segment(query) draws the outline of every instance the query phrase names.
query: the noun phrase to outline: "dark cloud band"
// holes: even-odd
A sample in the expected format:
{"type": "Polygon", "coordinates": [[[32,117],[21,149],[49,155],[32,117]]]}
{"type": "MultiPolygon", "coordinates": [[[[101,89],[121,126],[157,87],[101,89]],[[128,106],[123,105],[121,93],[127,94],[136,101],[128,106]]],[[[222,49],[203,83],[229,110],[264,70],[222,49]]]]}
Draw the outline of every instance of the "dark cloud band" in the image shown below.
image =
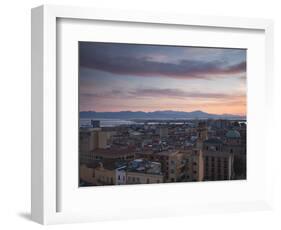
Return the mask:
{"type": "Polygon", "coordinates": [[[122,75],[149,76],[162,76],[179,78],[183,79],[206,78],[211,78],[215,75],[230,74],[235,74],[242,73],[246,72],[246,62],[242,62],[235,65],[227,66],[222,62],[217,61],[215,62],[208,62],[188,60],[183,60],[177,64],[173,63],[167,63],[157,62],[142,58],[134,58],[122,57],[114,58],[101,56],[91,55],[86,55],[81,52],[80,59],[80,66],[122,75]]]}
{"type": "Polygon", "coordinates": [[[202,92],[198,91],[185,91],[178,89],[168,89],[148,88],[144,88],[142,89],[136,89],[128,92],[124,92],[120,90],[114,90],[101,93],[81,93],[81,96],[86,98],[99,99],[115,99],[120,98],[125,100],[127,99],[156,98],[169,98],[186,99],[190,98],[207,99],[221,99],[226,100],[244,97],[246,96],[244,95],[234,94],[236,95],[221,93],[202,92]]]}

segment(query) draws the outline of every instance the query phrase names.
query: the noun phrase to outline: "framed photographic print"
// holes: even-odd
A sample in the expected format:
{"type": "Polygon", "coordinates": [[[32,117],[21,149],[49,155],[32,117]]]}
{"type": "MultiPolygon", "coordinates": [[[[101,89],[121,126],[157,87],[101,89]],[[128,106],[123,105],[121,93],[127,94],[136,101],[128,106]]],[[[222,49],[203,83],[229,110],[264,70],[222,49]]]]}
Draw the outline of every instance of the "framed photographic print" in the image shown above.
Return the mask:
{"type": "Polygon", "coordinates": [[[41,6],[32,10],[32,219],[43,224],[132,218],[159,217],[200,213],[267,209],[271,207],[272,178],[270,164],[272,157],[268,135],[273,125],[270,121],[274,101],[270,90],[273,84],[272,69],[273,45],[272,36],[273,26],[271,20],[222,17],[203,17],[142,12],[127,12],[57,6],[41,6]]]}

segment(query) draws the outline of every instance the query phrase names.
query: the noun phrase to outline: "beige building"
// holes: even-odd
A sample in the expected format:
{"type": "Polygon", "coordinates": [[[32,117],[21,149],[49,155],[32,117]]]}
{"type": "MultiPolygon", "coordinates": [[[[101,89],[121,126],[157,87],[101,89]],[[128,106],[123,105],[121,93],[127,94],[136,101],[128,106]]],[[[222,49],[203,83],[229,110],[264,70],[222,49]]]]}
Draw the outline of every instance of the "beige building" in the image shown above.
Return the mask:
{"type": "Polygon", "coordinates": [[[163,183],[164,179],[164,176],[160,174],[156,174],[140,172],[133,172],[129,171],[128,173],[127,171],[127,184],[148,184],[159,183],[163,183]]]}
{"type": "Polygon", "coordinates": [[[202,149],[203,145],[203,142],[208,139],[208,131],[207,126],[205,122],[200,122],[198,123],[197,132],[197,138],[196,147],[200,149],[202,149]]]}
{"type": "Polygon", "coordinates": [[[226,151],[233,154],[233,179],[246,179],[246,136],[241,137],[240,131],[244,136],[247,133],[243,133],[242,127],[239,131],[234,129],[230,130],[226,133],[225,151],[226,151]]]}
{"type": "Polygon", "coordinates": [[[99,166],[95,168],[94,172],[95,180],[97,185],[113,185],[117,184],[116,179],[116,165],[115,167],[114,163],[110,163],[106,164],[100,163],[100,165],[99,166]]]}
{"type": "Polygon", "coordinates": [[[109,147],[110,143],[109,143],[111,136],[113,136],[115,132],[109,131],[99,131],[98,134],[98,148],[100,149],[104,149],[108,147],[109,147]]]}
{"type": "Polygon", "coordinates": [[[94,152],[98,149],[104,149],[109,147],[110,145],[110,139],[113,134],[114,136],[114,131],[102,131],[101,128],[88,128],[86,129],[80,129],[79,140],[79,146],[80,160],[82,163],[86,163],[94,159],[94,152]]]}
{"type": "Polygon", "coordinates": [[[122,166],[120,167],[116,166],[114,161],[98,162],[96,161],[95,163],[87,164],[81,164],[79,168],[79,174],[80,182],[85,183],[85,182],[92,185],[117,185],[126,184],[126,166],[122,166]]]}
{"type": "Polygon", "coordinates": [[[136,159],[133,161],[131,161],[127,168],[127,176],[126,183],[129,184],[146,184],[159,183],[163,183],[164,179],[164,177],[161,171],[161,163],[157,162],[148,161],[144,159],[136,159]]]}
{"type": "Polygon", "coordinates": [[[182,180],[185,176],[185,167],[184,154],[179,151],[175,150],[171,150],[173,151],[167,151],[157,152],[155,153],[151,151],[149,151],[138,153],[138,157],[146,159],[146,160],[159,162],[161,163],[162,171],[164,174],[164,182],[171,182],[182,181],[182,180]]]}
{"type": "Polygon", "coordinates": [[[222,141],[218,139],[214,138],[204,141],[203,147],[204,169],[204,180],[228,180],[232,179],[233,171],[233,155],[230,151],[226,151],[222,141]]]}
{"type": "Polygon", "coordinates": [[[88,128],[86,129],[80,129],[79,138],[79,155],[80,163],[86,163],[92,160],[93,160],[93,152],[98,146],[98,133],[100,129],[98,128],[88,128]]]}
{"type": "Polygon", "coordinates": [[[92,153],[93,159],[98,160],[133,160],[135,157],[135,148],[131,147],[127,147],[129,148],[119,148],[101,149],[97,149],[92,153]]]}
{"type": "Polygon", "coordinates": [[[92,151],[97,148],[98,148],[98,133],[100,130],[100,128],[90,128],[86,129],[80,129],[79,138],[79,150],[83,152],[87,152],[92,151]]]}
{"type": "Polygon", "coordinates": [[[185,180],[183,181],[203,181],[204,177],[204,163],[202,151],[203,150],[195,148],[188,150],[184,150],[180,151],[184,154],[185,164],[185,180]]]}
{"type": "Polygon", "coordinates": [[[80,164],[79,171],[79,175],[80,181],[86,182],[90,184],[94,185],[96,184],[94,172],[94,167],[90,167],[89,165],[83,164],[81,166],[80,164]]]}
{"type": "Polygon", "coordinates": [[[89,128],[85,129],[80,129],[80,134],[79,138],[80,142],[79,143],[79,147],[80,151],[91,151],[95,149],[102,148],[107,148],[110,143],[110,138],[116,133],[113,131],[104,131],[100,128],[89,128]]]}

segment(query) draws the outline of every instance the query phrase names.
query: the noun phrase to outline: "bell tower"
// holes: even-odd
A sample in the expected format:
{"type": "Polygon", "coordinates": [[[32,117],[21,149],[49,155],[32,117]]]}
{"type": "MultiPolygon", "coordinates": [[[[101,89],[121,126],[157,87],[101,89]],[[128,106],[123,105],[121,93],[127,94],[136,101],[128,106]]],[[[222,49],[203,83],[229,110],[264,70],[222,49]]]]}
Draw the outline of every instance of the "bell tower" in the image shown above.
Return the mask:
{"type": "Polygon", "coordinates": [[[206,122],[201,121],[201,122],[198,123],[197,132],[197,139],[196,146],[201,149],[202,149],[203,145],[203,142],[208,139],[208,132],[206,122]]]}

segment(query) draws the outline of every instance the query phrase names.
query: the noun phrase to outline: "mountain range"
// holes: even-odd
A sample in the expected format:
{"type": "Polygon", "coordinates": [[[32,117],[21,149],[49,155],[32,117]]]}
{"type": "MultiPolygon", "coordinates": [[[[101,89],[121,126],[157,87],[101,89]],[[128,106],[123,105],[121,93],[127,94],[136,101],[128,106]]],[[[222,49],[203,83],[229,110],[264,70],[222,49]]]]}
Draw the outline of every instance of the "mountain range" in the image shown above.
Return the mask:
{"type": "Polygon", "coordinates": [[[131,111],[108,112],[83,111],[80,112],[80,118],[97,119],[121,119],[126,120],[147,119],[222,119],[241,120],[245,120],[246,118],[247,117],[243,116],[228,114],[212,114],[204,112],[199,110],[190,112],[178,111],[167,110],[163,111],[157,111],[151,112],[135,111],[137,112],[131,111]]]}

